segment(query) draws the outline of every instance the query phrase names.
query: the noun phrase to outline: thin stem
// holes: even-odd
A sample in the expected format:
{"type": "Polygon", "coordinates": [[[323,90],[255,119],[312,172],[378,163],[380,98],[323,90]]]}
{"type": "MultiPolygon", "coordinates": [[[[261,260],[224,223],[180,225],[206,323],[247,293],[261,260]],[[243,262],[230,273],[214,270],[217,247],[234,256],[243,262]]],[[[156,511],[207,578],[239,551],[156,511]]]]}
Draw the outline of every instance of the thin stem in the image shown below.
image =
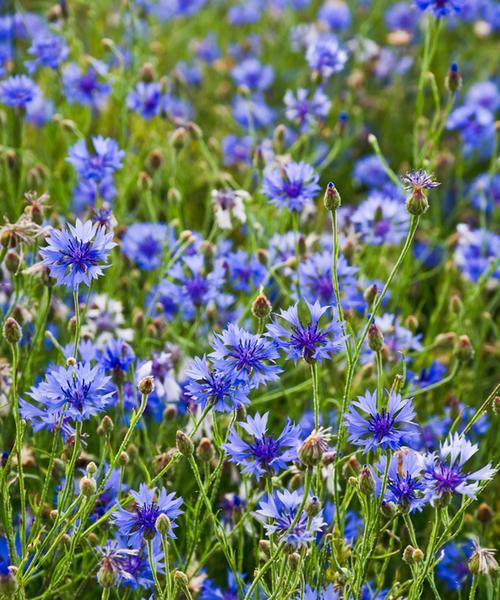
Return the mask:
{"type": "Polygon", "coordinates": [[[163,600],[164,596],[158,576],[152,546],[152,540],[148,539],[147,541],[148,555],[150,566],[158,596],[160,600],[163,600]]]}
{"type": "Polygon", "coordinates": [[[320,422],[320,408],[319,395],[318,368],[317,363],[315,360],[311,365],[311,370],[313,389],[313,398],[314,414],[315,426],[316,432],[319,428],[320,422]]]}

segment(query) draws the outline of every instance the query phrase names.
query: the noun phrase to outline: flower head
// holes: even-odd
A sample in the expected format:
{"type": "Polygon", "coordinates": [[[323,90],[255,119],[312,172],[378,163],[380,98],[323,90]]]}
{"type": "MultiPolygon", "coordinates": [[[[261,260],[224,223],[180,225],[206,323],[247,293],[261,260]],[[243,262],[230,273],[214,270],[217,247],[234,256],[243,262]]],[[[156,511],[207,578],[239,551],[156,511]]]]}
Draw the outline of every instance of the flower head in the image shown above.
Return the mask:
{"type": "Polygon", "coordinates": [[[132,223],[127,229],[122,240],[121,247],[124,254],[139,267],[144,270],[154,270],[161,266],[163,259],[165,245],[167,241],[168,230],[166,225],[159,223],[132,223]]]}
{"type": "Polygon", "coordinates": [[[406,190],[416,192],[414,191],[429,190],[437,187],[441,184],[439,182],[435,181],[434,176],[429,174],[424,170],[415,171],[409,172],[402,178],[406,190]]]}
{"type": "Polygon", "coordinates": [[[250,401],[248,397],[248,385],[238,372],[232,369],[220,369],[216,367],[211,367],[205,358],[195,357],[193,364],[186,374],[188,381],[186,388],[194,400],[204,407],[209,403],[213,403],[215,410],[223,412],[229,412],[238,407],[248,405],[250,401]]]}
{"type": "Polygon", "coordinates": [[[279,347],[285,351],[287,358],[292,359],[296,362],[301,358],[310,363],[315,361],[319,362],[342,349],[344,345],[345,337],[342,333],[341,325],[332,306],[321,307],[318,302],[311,304],[306,302],[311,317],[307,321],[299,319],[298,308],[298,303],[286,310],[281,310],[278,317],[287,323],[288,327],[283,326],[277,319],[267,326],[268,333],[279,347]],[[327,323],[324,327],[320,325],[320,320],[330,309],[333,313],[330,319],[325,319],[327,323]]]}
{"type": "Polygon", "coordinates": [[[462,435],[454,434],[450,439],[441,444],[439,452],[427,455],[424,462],[425,470],[425,478],[433,493],[433,498],[438,501],[450,499],[455,494],[461,494],[475,499],[481,481],[486,481],[492,478],[496,471],[490,463],[476,471],[466,471],[465,464],[478,451],[478,446],[473,444],[462,435]]]}
{"type": "Polygon", "coordinates": [[[310,518],[304,509],[296,520],[297,513],[303,501],[303,492],[298,490],[291,492],[285,490],[283,491],[276,491],[273,496],[269,496],[261,501],[256,514],[271,521],[265,524],[265,528],[268,535],[276,533],[280,540],[285,540],[287,544],[295,548],[300,548],[306,546],[315,539],[315,534],[323,527],[324,523],[321,510],[316,516],[310,518]]]}
{"type": "Polygon", "coordinates": [[[181,497],[176,497],[174,492],[168,494],[165,488],[161,488],[158,493],[156,488],[149,489],[146,484],[141,484],[138,492],[133,490],[130,492],[135,502],[132,512],[120,507],[112,515],[113,522],[120,528],[120,533],[128,538],[129,544],[133,547],[140,547],[143,539],[150,540],[161,537],[156,528],[156,520],[160,514],[164,514],[170,519],[170,528],[166,536],[173,538],[177,537],[173,531],[177,526],[175,519],[184,512],[179,508],[183,501],[181,497]]]}
{"type": "Polygon", "coordinates": [[[240,328],[235,324],[230,324],[222,333],[215,336],[213,344],[214,351],[210,355],[216,368],[222,372],[234,373],[241,378],[252,387],[257,387],[270,381],[277,380],[282,369],[275,364],[275,360],[279,357],[279,353],[271,341],[260,335],[254,335],[240,328]]]}
{"type": "Polygon", "coordinates": [[[25,108],[35,99],[41,94],[40,89],[36,83],[25,75],[14,75],[0,82],[0,103],[13,107],[25,108]]]}
{"type": "Polygon", "coordinates": [[[214,210],[216,222],[221,229],[232,229],[232,218],[241,223],[246,223],[246,215],[244,202],[250,198],[249,194],[243,190],[233,190],[229,188],[220,190],[213,190],[211,195],[212,203],[214,210]]]}
{"type": "Polygon", "coordinates": [[[282,208],[286,207],[295,211],[301,211],[306,205],[310,204],[312,200],[320,189],[318,184],[319,176],[310,165],[303,162],[298,163],[294,162],[289,162],[282,168],[275,166],[270,166],[265,169],[262,188],[262,192],[270,199],[271,203],[282,208]]]}
{"type": "Polygon", "coordinates": [[[139,82],[135,88],[129,94],[127,100],[127,107],[131,110],[140,114],[144,119],[149,119],[155,116],[159,113],[162,95],[161,84],[154,82],[147,83],[145,82],[139,82]]]}
{"type": "Polygon", "coordinates": [[[28,51],[29,54],[35,57],[33,61],[28,61],[26,65],[30,73],[34,73],[38,67],[45,67],[53,69],[57,69],[62,62],[68,57],[68,48],[64,40],[61,36],[50,33],[44,33],[35,36],[28,51]]]}
{"type": "Polygon", "coordinates": [[[321,77],[326,79],[335,73],[342,71],[347,61],[348,57],[347,52],[340,45],[336,37],[332,34],[325,34],[320,36],[309,45],[306,53],[306,57],[309,67],[312,71],[317,72],[321,77]]]}
{"type": "Polygon", "coordinates": [[[103,274],[103,270],[107,265],[106,260],[111,249],[116,245],[112,240],[113,234],[89,220],[84,223],[77,219],[75,225],[67,224],[67,230],[59,230],[52,229],[48,238],[48,245],[40,250],[43,264],[49,268],[51,276],[56,278],[58,284],[74,289],[78,288],[80,284],[90,285],[92,280],[103,274]]]}
{"type": "Polygon", "coordinates": [[[437,17],[443,17],[461,12],[461,11],[464,6],[464,0],[416,0],[416,5],[419,10],[432,12],[437,17]]]}
{"type": "Polygon", "coordinates": [[[73,63],[65,66],[62,74],[62,78],[64,89],[64,94],[68,102],[72,104],[88,105],[97,110],[102,109],[111,91],[111,86],[106,82],[101,81],[107,71],[107,67],[99,61],[93,61],[93,65],[89,66],[87,71],[83,72],[78,65],[73,63]]]}
{"type": "Polygon", "coordinates": [[[377,409],[377,394],[367,391],[364,396],[358,396],[357,401],[353,401],[345,418],[349,435],[349,441],[358,446],[363,447],[365,453],[378,448],[395,450],[400,447],[405,438],[415,436],[418,427],[413,421],[415,414],[412,399],[402,399],[399,394],[391,392],[388,397],[387,408],[377,409]]]}
{"type": "Polygon", "coordinates": [[[287,420],[284,428],[280,435],[276,438],[267,433],[267,424],[269,413],[262,414],[256,413],[255,417],[248,416],[247,421],[238,423],[252,438],[250,442],[244,441],[232,427],[229,433],[229,442],[223,445],[224,449],[228,452],[231,461],[243,466],[242,472],[254,475],[257,480],[265,473],[276,473],[287,467],[289,463],[297,459],[297,450],[299,443],[300,427],[287,420]]]}
{"type": "Polygon", "coordinates": [[[315,90],[310,99],[309,94],[308,90],[301,88],[295,93],[291,90],[287,90],[284,99],[286,107],[286,117],[291,121],[297,123],[301,131],[305,131],[317,121],[323,121],[328,115],[331,105],[330,101],[324,92],[320,89],[315,90]]]}

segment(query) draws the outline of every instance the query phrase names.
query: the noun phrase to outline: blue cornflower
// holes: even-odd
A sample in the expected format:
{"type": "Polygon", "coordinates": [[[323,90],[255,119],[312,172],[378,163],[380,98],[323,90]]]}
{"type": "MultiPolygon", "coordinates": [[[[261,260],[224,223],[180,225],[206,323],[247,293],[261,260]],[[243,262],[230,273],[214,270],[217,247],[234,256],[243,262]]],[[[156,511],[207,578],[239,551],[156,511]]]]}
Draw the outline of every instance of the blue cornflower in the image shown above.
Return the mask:
{"type": "Polygon", "coordinates": [[[474,547],[471,541],[457,543],[453,542],[447,543],[442,549],[440,555],[440,559],[437,564],[436,571],[437,577],[442,580],[448,589],[455,590],[463,589],[463,587],[471,576],[471,573],[468,564],[470,558],[473,552],[474,547]]]}
{"type": "Polygon", "coordinates": [[[76,170],[79,177],[84,180],[101,181],[122,167],[122,160],[125,156],[125,152],[119,149],[117,142],[115,140],[98,135],[92,137],[92,143],[96,153],[89,153],[85,140],[80,140],[70,147],[67,160],[76,170]]]}
{"type": "Polygon", "coordinates": [[[319,10],[317,17],[319,21],[327,24],[329,28],[336,30],[342,30],[346,29],[350,26],[352,19],[351,11],[347,3],[340,0],[326,0],[319,10]]]}
{"type": "Polygon", "coordinates": [[[252,157],[253,139],[249,136],[238,136],[231,134],[223,138],[221,143],[224,165],[231,166],[241,163],[250,163],[252,157]]]}
{"type": "Polygon", "coordinates": [[[483,173],[474,179],[470,186],[469,191],[472,205],[477,209],[484,212],[489,215],[495,210],[500,207],[500,174],[495,174],[483,173]]]}
{"type": "Polygon", "coordinates": [[[113,513],[112,520],[119,529],[121,534],[128,538],[129,545],[133,547],[140,547],[143,539],[152,540],[161,536],[156,528],[156,520],[160,514],[164,514],[170,519],[170,528],[166,536],[175,539],[175,534],[173,530],[178,526],[174,520],[184,512],[179,508],[184,500],[180,497],[176,497],[175,493],[167,494],[166,488],[161,488],[158,493],[156,488],[149,489],[147,485],[142,483],[138,492],[131,489],[130,493],[135,501],[132,511],[128,511],[121,507],[113,513]]]}
{"type": "Polygon", "coordinates": [[[399,244],[406,236],[409,225],[409,216],[407,211],[405,210],[403,202],[379,191],[373,191],[364,202],[359,205],[354,212],[351,218],[356,230],[360,235],[363,241],[370,245],[399,244]]]}
{"type": "MultiPolygon", "coordinates": [[[[335,305],[335,297],[332,280],[332,255],[331,251],[325,251],[321,253],[315,253],[299,265],[299,277],[300,287],[304,298],[310,302],[318,301],[323,305],[335,305]]],[[[344,256],[339,255],[337,265],[337,274],[339,281],[339,286],[341,294],[345,292],[350,292],[356,284],[355,275],[359,269],[350,265],[344,256]]]]}
{"type": "Polygon", "coordinates": [[[158,269],[162,264],[168,232],[167,226],[159,223],[133,223],[126,230],[121,242],[121,248],[123,253],[132,261],[143,270],[151,270],[158,269]]]}
{"type": "Polygon", "coordinates": [[[418,23],[418,15],[414,6],[405,2],[397,2],[397,3],[388,7],[385,13],[384,20],[387,28],[392,31],[405,31],[412,32],[415,30],[418,23]]]}
{"type": "Polygon", "coordinates": [[[215,366],[219,371],[235,373],[252,387],[257,387],[270,381],[277,380],[282,369],[275,364],[275,360],[280,356],[273,343],[262,336],[249,333],[235,324],[231,324],[220,334],[216,334],[212,345],[215,351],[210,354],[215,366]]]}
{"type": "Polygon", "coordinates": [[[264,280],[266,275],[266,268],[255,255],[250,255],[242,249],[227,254],[223,262],[224,266],[228,269],[230,275],[228,279],[231,283],[234,290],[247,292],[249,293],[260,287],[264,280]]]}
{"type": "Polygon", "coordinates": [[[260,128],[266,127],[272,124],[275,114],[274,110],[268,106],[262,94],[258,93],[254,93],[249,97],[237,95],[233,98],[232,105],[234,120],[245,129],[260,128]]]}
{"type": "Polygon", "coordinates": [[[228,443],[222,445],[229,455],[231,461],[243,466],[242,473],[249,473],[259,479],[264,474],[272,474],[287,468],[289,463],[297,459],[297,449],[299,445],[300,427],[291,423],[288,419],[283,430],[279,436],[275,438],[267,433],[267,424],[269,413],[262,415],[256,413],[255,417],[247,416],[247,421],[238,423],[252,438],[251,442],[244,441],[233,428],[229,431],[228,443]]]}
{"type": "Polygon", "coordinates": [[[255,58],[251,57],[244,60],[238,64],[232,69],[231,74],[235,83],[240,86],[244,86],[253,91],[265,91],[270,87],[274,79],[274,69],[269,65],[263,65],[255,58]]]}
{"type": "Polygon", "coordinates": [[[20,400],[20,411],[24,419],[35,421],[41,425],[38,429],[44,428],[53,429],[48,422],[49,416],[56,414],[58,416],[63,415],[73,421],[82,421],[102,412],[114,401],[114,393],[110,386],[110,377],[106,376],[100,366],[80,362],[73,366],[67,367],[54,367],[47,372],[44,380],[32,388],[28,395],[37,405],[33,405],[25,400],[20,400]],[[41,422],[41,412],[46,412],[48,421],[41,422]]]}
{"type": "Polygon", "coordinates": [[[412,399],[402,399],[400,395],[393,392],[389,393],[387,408],[377,409],[377,394],[367,391],[364,396],[358,396],[358,401],[353,401],[345,418],[348,432],[350,434],[349,441],[358,446],[363,447],[365,453],[380,448],[384,450],[389,449],[396,450],[401,446],[402,440],[415,435],[418,427],[413,421],[415,414],[412,399]]]}
{"type": "Polygon", "coordinates": [[[428,368],[423,368],[418,376],[415,377],[412,381],[418,388],[422,389],[434,384],[444,378],[447,368],[444,364],[437,360],[432,362],[428,368]]]}
{"type": "Polygon", "coordinates": [[[42,264],[49,268],[51,276],[57,279],[57,283],[76,290],[82,282],[89,287],[92,280],[97,278],[103,273],[110,250],[116,245],[112,240],[113,234],[89,220],[84,223],[77,219],[75,225],[67,224],[67,230],[58,230],[52,229],[47,240],[49,244],[40,250],[42,258],[42,264]]]}
{"type": "Polygon", "coordinates": [[[318,121],[321,122],[325,120],[331,108],[331,102],[321,89],[315,89],[309,100],[308,96],[310,95],[307,89],[301,88],[295,93],[291,90],[287,90],[284,97],[284,101],[286,106],[286,118],[297,124],[301,131],[304,132],[318,121]]]}
{"type": "Polygon", "coordinates": [[[216,38],[213,33],[209,33],[205,38],[195,43],[195,51],[197,58],[204,61],[208,63],[214,63],[221,56],[221,52],[218,46],[216,38]]]}
{"type": "MultiPolygon", "coordinates": [[[[199,596],[198,595],[199,600],[236,600],[240,597],[239,590],[236,578],[232,571],[228,569],[227,574],[227,585],[224,589],[217,586],[211,579],[205,579],[199,596]]],[[[243,587],[243,593],[248,588],[248,584],[243,587]]]]}
{"type": "MultiPolygon", "coordinates": [[[[408,513],[416,510],[422,510],[423,506],[430,501],[431,493],[423,477],[423,461],[422,456],[413,450],[404,447],[389,458],[388,477],[383,502],[392,502],[408,513]]],[[[386,456],[382,456],[377,462],[373,471],[375,482],[375,493],[380,497],[383,485],[382,481],[388,460],[386,456]]]]}
{"type": "Polygon", "coordinates": [[[332,306],[321,306],[318,302],[311,304],[305,301],[310,313],[310,319],[306,322],[300,319],[298,313],[298,303],[286,310],[281,310],[278,316],[287,322],[291,327],[284,327],[276,319],[266,327],[269,333],[279,348],[284,350],[288,359],[293,359],[295,363],[301,358],[310,363],[316,361],[320,362],[324,359],[341,350],[344,346],[345,337],[342,333],[341,324],[332,306]],[[327,319],[327,323],[324,327],[320,326],[320,320],[329,310],[333,311],[331,318],[327,319]]]}
{"type": "Polygon", "coordinates": [[[111,371],[114,379],[122,380],[124,376],[135,359],[135,355],[131,347],[123,339],[117,338],[111,338],[106,345],[103,351],[99,361],[106,372],[111,371]]]}
{"type": "Polygon", "coordinates": [[[443,17],[454,14],[460,13],[464,5],[464,0],[415,0],[417,8],[422,11],[430,11],[437,17],[443,17]]]}
{"type": "Polygon", "coordinates": [[[149,119],[155,116],[159,113],[162,94],[161,84],[154,82],[139,82],[133,90],[129,94],[127,100],[127,107],[131,110],[140,114],[144,119],[149,119]]]}
{"type": "Polygon", "coordinates": [[[107,74],[107,67],[99,61],[93,61],[93,65],[89,66],[85,73],[75,64],[70,64],[65,67],[62,74],[62,78],[64,89],[64,95],[67,101],[72,104],[90,105],[93,109],[98,110],[102,109],[111,91],[111,86],[107,83],[99,80],[107,74]]]}
{"type": "Polygon", "coordinates": [[[339,600],[340,596],[340,592],[336,591],[332,582],[324,588],[320,588],[314,589],[308,584],[306,584],[303,596],[300,592],[293,600],[339,600]]]}
{"type": "Polygon", "coordinates": [[[108,266],[105,262],[109,252],[116,244],[111,241],[112,233],[107,234],[104,228],[89,221],[83,223],[78,218],[74,226],[68,223],[67,228],[60,231],[52,229],[47,239],[48,245],[40,250],[43,259],[41,264],[45,265],[49,268],[51,275],[57,279],[57,284],[76,289],[82,282],[89,286],[91,281],[102,274],[102,270],[108,266]]]}
{"type": "Polygon", "coordinates": [[[34,37],[31,47],[27,50],[29,54],[36,58],[32,61],[27,61],[25,64],[28,70],[32,74],[40,67],[46,67],[52,69],[57,69],[62,62],[67,58],[69,51],[64,39],[61,36],[50,33],[43,33],[34,37]]]}
{"type": "Polygon", "coordinates": [[[188,391],[195,401],[204,407],[209,403],[213,403],[213,408],[218,411],[223,412],[230,412],[238,407],[248,405],[250,401],[248,397],[249,387],[245,380],[236,370],[220,369],[210,366],[205,357],[201,358],[195,357],[192,365],[185,374],[188,379],[186,387],[188,391]]]}
{"type": "Polygon", "coordinates": [[[161,112],[168,116],[174,123],[184,123],[192,118],[194,113],[193,108],[190,102],[182,98],[177,97],[169,93],[165,93],[161,99],[161,112]]]}
{"type": "Polygon", "coordinates": [[[287,490],[281,491],[277,490],[273,495],[261,500],[256,514],[266,519],[272,520],[264,525],[268,535],[276,533],[280,541],[285,540],[287,544],[294,548],[301,548],[306,546],[315,539],[317,533],[324,525],[322,511],[312,518],[307,516],[305,510],[303,510],[291,531],[287,533],[296,517],[299,508],[303,500],[303,492],[299,490],[291,492],[287,490]]]}
{"type": "Polygon", "coordinates": [[[389,182],[389,177],[380,159],[377,155],[368,155],[357,160],[354,166],[353,173],[353,179],[366,187],[382,187],[389,182]]]}
{"type": "Polygon", "coordinates": [[[425,478],[433,494],[433,500],[448,500],[455,494],[462,494],[474,499],[481,481],[491,480],[496,471],[490,463],[476,471],[470,472],[466,471],[464,465],[478,451],[478,446],[472,443],[464,436],[456,434],[441,444],[438,453],[430,453],[424,458],[425,478]]]}
{"type": "Polygon", "coordinates": [[[310,69],[317,73],[325,80],[335,73],[342,71],[347,61],[348,57],[347,52],[340,45],[337,38],[332,34],[323,34],[313,41],[306,50],[306,58],[310,69]]]}
{"type": "Polygon", "coordinates": [[[37,84],[31,79],[24,75],[14,75],[0,82],[0,103],[17,108],[26,108],[28,104],[41,95],[41,91],[37,84]]]}
{"type": "MultiPolygon", "coordinates": [[[[500,254],[500,235],[482,228],[474,230],[469,228],[467,224],[457,224],[458,240],[454,255],[454,261],[465,277],[471,281],[476,282],[488,271],[497,259],[500,254]]],[[[500,279],[500,266],[492,271],[491,277],[494,279],[500,279]]]]}
{"type": "Polygon", "coordinates": [[[311,204],[311,200],[316,196],[320,188],[318,184],[319,176],[310,165],[303,162],[298,163],[294,162],[290,162],[281,167],[271,165],[265,168],[262,189],[262,193],[270,199],[271,203],[279,207],[283,208],[287,207],[291,210],[300,211],[306,206],[311,204]]]}

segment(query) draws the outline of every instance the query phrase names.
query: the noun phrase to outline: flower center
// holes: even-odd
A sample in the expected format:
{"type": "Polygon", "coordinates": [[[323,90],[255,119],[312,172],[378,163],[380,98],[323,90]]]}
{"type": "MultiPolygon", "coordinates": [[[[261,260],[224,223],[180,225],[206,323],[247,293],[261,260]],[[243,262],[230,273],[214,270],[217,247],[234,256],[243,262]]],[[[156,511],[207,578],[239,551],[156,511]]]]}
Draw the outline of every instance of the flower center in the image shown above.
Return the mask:
{"type": "Polygon", "coordinates": [[[390,434],[392,430],[394,422],[394,418],[388,414],[384,408],[380,413],[378,413],[374,416],[369,418],[369,427],[370,431],[374,434],[378,442],[382,442],[383,438],[390,434]]]}

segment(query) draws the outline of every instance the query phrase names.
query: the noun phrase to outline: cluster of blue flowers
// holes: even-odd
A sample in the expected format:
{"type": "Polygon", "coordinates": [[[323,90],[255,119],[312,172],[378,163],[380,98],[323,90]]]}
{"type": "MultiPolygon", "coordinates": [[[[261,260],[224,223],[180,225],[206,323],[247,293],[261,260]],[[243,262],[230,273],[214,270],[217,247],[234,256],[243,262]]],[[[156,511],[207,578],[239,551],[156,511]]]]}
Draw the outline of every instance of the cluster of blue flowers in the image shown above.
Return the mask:
{"type": "Polygon", "coordinates": [[[413,0],[349,3],[343,0],[150,0],[73,3],[61,0],[42,14],[8,2],[0,7],[0,453],[0,597],[20,599],[75,598],[187,600],[418,600],[426,598],[494,598],[500,594],[499,566],[495,558],[498,384],[498,302],[500,271],[498,125],[500,105],[494,39],[500,27],[500,14],[494,0],[413,0]]]}

